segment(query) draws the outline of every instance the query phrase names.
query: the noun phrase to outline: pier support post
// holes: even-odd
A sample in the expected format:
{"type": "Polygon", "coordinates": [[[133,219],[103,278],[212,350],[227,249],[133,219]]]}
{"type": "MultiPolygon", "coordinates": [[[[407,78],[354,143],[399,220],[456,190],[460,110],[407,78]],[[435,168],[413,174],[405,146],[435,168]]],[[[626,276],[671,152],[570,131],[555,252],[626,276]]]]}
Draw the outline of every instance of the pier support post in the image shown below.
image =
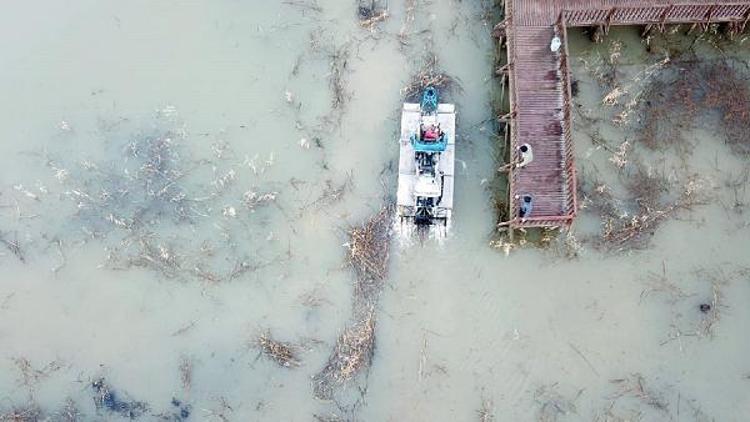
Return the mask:
{"type": "Polygon", "coordinates": [[[516,115],[515,109],[514,111],[513,111],[501,116],[499,116],[498,120],[502,123],[507,123],[511,121],[516,115]]]}

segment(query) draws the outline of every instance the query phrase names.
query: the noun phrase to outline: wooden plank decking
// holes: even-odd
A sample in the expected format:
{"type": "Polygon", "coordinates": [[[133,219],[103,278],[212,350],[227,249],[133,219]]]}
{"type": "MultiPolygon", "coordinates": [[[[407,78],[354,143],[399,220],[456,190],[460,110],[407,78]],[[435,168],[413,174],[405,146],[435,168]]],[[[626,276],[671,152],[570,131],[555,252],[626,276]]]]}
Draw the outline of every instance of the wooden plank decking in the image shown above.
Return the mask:
{"type": "Polygon", "coordinates": [[[508,57],[508,78],[510,105],[510,113],[504,117],[510,124],[511,164],[509,168],[509,226],[514,227],[551,227],[572,223],[576,213],[576,180],[572,136],[571,98],[567,43],[567,26],[593,26],[698,23],[732,22],[743,27],[750,21],[750,0],[717,1],[709,0],[506,0],[504,25],[508,57]],[[519,159],[518,147],[529,143],[533,152],[533,161],[522,168],[515,166],[519,159]],[[533,197],[532,213],[521,218],[519,201],[525,194],[533,197]],[[563,44],[557,52],[552,51],[549,45],[556,35],[563,44]]]}

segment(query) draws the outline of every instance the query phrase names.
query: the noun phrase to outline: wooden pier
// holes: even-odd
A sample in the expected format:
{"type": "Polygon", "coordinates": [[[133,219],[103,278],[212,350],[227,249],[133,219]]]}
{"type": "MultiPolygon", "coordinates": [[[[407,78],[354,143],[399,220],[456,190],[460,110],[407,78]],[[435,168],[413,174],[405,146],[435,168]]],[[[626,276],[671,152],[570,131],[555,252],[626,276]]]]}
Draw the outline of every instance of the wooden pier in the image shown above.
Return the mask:
{"type": "Polygon", "coordinates": [[[719,1],[696,0],[505,0],[505,20],[496,26],[496,35],[506,43],[507,64],[496,72],[507,77],[510,109],[509,113],[498,118],[508,124],[511,162],[507,167],[509,182],[509,220],[503,224],[511,228],[538,227],[557,227],[571,224],[577,212],[576,175],[572,137],[571,92],[569,59],[567,43],[567,28],[577,26],[596,27],[606,33],[611,25],[652,25],[662,29],[668,24],[693,23],[706,28],[713,23],[730,23],[738,33],[743,31],[750,21],[750,0],[719,1]],[[519,146],[530,145],[534,159],[521,167],[519,146]],[[528,195],[533,199],[531,212],[521,217],[521,198],[528,195]],[[555,36],[561,41],[556,52],[550,47],[555,36]]]}

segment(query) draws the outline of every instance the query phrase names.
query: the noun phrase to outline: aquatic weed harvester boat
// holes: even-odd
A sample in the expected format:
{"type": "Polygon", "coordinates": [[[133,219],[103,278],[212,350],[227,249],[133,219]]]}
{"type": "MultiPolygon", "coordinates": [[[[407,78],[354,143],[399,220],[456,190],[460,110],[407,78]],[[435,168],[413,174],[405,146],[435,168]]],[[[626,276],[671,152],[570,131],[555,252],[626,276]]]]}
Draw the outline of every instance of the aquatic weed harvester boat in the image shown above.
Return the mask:
{"type": "Polygon", "coordinates": [[[436,236],[445,236],[449,231],[451,222],[453,203],[455,153],[455,106],[451,104],[440,104],[437,88],[428,87],[423,91],[420,103],[405,103],[402,110],[397,205],[402,232],[410,233],[415,227],[433,228],[436,236]]]}

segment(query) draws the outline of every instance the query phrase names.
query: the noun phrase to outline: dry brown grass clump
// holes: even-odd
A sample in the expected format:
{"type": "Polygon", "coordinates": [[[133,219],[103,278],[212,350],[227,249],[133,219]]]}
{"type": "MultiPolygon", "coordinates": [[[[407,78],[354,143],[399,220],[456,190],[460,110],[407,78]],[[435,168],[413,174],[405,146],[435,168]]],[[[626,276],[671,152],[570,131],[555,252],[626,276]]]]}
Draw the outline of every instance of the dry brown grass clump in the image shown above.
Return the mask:
{"type": "Polygon", "coordinates": [[[387,274],[391,231],[391,218],[393,211],[392,206],[385,206],[362,225],[351,227],[348,232],[350,239],[348,245],[348,263],[355,271],[358,279],[364,279],[383,280],[387,274]]]}
{"type": "Polygon", "coordinates": [[[678,68],[665,79],[653,82],[642,99],[642,119],[643,123],[641,142],[648,147],[654,149],[661,149],[671,146],[681,146],[684,142],[683,131],[695,128],[705,124],[707,115],[715,117],[727,143],[736,154],[750,155],[750,113],[750,85],[731,60],[704,61],[695,59],[672,62],[678,68]]]}
{"type": "Polygon", "coordinates": [[[282,367],[291,368],[299,367],[302,362],[298,355],[298,347],[290,343],[279,341],[272,338],[270,331],[266,331],[258,336],[256,343],[262,354],[282,367]]]}
{"type": "Polygon", "coordinates": [[[328,400],[332,399],[336,390],[363,370],[369,367],[373,357],[375,344],[375,317],[374,306],[368,310],[366,316],[349,327],[340,335],[326,365],[318,374],[313,377],[313,385],[315,397],[322,400],[328,400]]]}

